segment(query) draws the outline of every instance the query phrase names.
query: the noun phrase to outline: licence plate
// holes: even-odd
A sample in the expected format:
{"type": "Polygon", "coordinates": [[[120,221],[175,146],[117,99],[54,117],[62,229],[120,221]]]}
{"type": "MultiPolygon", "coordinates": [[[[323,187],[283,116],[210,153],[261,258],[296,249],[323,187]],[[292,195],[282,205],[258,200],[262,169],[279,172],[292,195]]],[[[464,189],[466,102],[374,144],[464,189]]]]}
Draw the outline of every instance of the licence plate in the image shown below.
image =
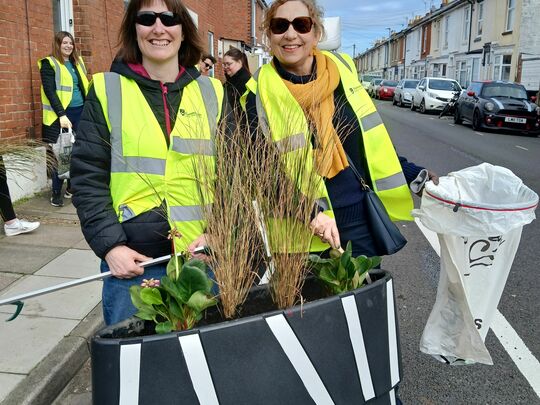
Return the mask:
{"type": "Polygon", "coordinates": [[[526,118],[507,117],[506,117],[505,118],[505,122],[517,123],[524,124],[526,123],[526,118]]]}

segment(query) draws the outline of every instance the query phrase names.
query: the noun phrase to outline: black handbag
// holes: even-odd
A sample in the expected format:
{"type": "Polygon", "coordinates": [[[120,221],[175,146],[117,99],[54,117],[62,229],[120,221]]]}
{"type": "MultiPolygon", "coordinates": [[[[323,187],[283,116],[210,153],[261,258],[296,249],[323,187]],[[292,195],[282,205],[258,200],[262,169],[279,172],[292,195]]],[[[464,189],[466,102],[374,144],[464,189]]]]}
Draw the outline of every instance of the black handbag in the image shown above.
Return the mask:
{"type": "Polygon", "coordinates": [[[363,189],[366,193],[364,204],[366,212],[366,217],[373,240],[376,253],[379,256],[394,254],[404,247],[407,241],[396,226],[391,220],[383,204],[375,192],[369,187],[352,162],[349,156],[347,155],[348,162],[351,169],[359,180],[363,189]]]}

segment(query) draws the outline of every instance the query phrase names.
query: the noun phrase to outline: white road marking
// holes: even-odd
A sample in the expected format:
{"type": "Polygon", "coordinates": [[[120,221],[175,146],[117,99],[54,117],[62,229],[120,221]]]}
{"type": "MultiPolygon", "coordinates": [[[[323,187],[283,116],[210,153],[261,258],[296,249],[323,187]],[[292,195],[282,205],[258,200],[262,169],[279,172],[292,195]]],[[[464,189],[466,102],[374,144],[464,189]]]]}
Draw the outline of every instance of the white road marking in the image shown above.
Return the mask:
{"type": "Polygon", "coordinates": [[[455,127],[457,125],[450,123],[448,125],[455,127]]]}
{"type": "Polygon", "coordinates": [[[475,132],[476,134],[480,136],[484,136],[484,134],[479,132],[475,132]]]}
{"type": "Polygon", "coordinates": [[[517,148],[528,151],[528,149],[519,145],[516,145],[516,149],[517,148]]]}
{"type": "MultiPolygon", "coordinates": [[[[492,330],[519,370],[526,379],[535,392],[538,397],[540,397],[540,373],[537,371],[540,370],[540,362],[534,356],[517,333],[511,326],[503,315],[497,309],[491,327],[492,330]]],[[[436,233],[428,229],[416,217],[415,222],[438,256],[440,256],[440,244],[436,233]]]]}
{"type": "Polygon", "coordinates": [[[432,120],[436,119],[433,117],[428,118],[431,120],[432,120]]]}

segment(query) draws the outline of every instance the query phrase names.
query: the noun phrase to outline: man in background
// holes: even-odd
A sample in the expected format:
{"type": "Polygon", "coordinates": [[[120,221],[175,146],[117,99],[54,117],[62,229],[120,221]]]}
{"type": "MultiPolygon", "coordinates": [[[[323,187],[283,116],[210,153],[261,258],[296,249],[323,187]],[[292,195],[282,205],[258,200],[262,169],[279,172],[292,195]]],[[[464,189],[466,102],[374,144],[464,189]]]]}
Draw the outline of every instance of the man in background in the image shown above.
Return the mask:
{"type": "Polygon", "coordinates": [[[213,55],[207,54],[203,54],[201,60],[199,64],[199,69],[201,73],[202,74],[208,76],[210,71],[213,67],[216,62],[216,60],[213,55]]]}

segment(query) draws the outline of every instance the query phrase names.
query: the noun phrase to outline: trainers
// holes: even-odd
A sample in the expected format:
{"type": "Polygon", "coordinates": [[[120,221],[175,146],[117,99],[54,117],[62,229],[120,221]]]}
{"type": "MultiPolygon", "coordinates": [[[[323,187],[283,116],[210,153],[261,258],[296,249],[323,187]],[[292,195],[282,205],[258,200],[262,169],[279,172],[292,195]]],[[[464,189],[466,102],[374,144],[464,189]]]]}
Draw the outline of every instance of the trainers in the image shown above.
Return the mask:
{"type": "Polygon", "coordinates": [[[61,207],[65,204],[63,204],[63,199],[60,193],[54,193],[53,191],[53,193],[50,200],[51,205],[57,207],[61,207]]]}
{"type": "Polygon", "coordinates": [[[68,189],[67,188],[64,194],[64,198],[69,199],[71,199],[73,194],[72,195],[71,191],[68,189]]]}
{"type": "Polygon", "coordinates": [[[30,232],[36,229],[40,226],[40,222],[33,222],[27,221],[23,219],[16,219],[14,223],[10,224],[4,224],[4,228],[6,236],[13,236],[21,234],[30,232]]]}

